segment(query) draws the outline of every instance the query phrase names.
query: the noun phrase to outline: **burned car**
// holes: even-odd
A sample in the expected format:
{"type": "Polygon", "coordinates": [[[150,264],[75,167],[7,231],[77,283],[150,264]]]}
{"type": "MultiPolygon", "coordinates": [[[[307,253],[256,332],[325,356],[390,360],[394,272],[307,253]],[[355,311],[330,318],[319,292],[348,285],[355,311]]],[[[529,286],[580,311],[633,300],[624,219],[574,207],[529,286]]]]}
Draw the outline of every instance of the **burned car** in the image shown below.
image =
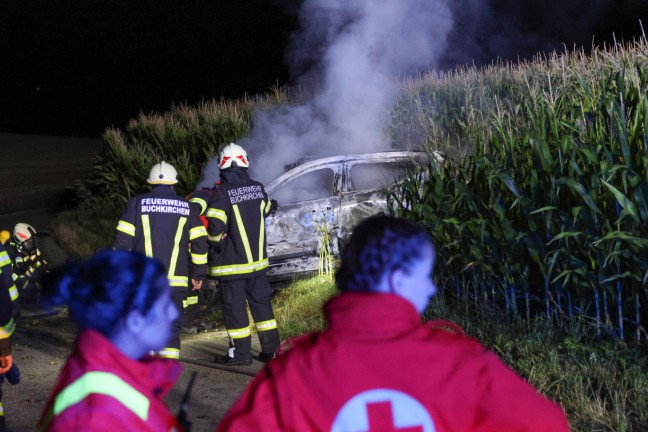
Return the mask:
{"type": "Polygon", "coordinates": [[[277,212],[266,219],[266,232],[270,267],[268,273],[269,279],[275,281],[310,275],[319,271],[321,262],[320,254],[326,245],[331,257],[336,257],[355,226],[364,219],[372,215],[387,212],[386,192],[410,172],[421,172],[428,158],[426,152],[394,151],[336,156],[305,161],[293,165],[282,175],[267,185],[266,189],[271,198],[277,201],[279,205],[277,212]]]}

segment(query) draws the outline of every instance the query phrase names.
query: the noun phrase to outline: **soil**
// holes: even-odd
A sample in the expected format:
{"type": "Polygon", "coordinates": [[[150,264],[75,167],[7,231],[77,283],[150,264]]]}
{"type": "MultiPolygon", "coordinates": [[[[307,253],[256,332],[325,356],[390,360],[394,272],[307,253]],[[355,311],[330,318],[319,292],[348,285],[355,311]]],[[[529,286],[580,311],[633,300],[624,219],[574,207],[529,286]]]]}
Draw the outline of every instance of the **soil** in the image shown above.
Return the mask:
{"type": "MultiPolygon", "coordinates": [[[[96,140],[0,134],[0,228],[11,231],[17,222],[29,223],[39,232],[48,232],[61,200],[74,184],[88,173],[100,148],[100,142],[96,140]]],[[[61,368],[72,349],[76,335],[76,328],[63,308],[45,317],[42,309],[24,310],[14,335],[14,359],[21,371],[21,382],[13,387],[6,381],[2,387],[7,431],[19,432],[33,431],[61,368]]],[[[192,432],[212,431],[229,407],[263,365],[256,360],[252,366],[233,368],[218,368],[212,362],[215,356],[224,354],[227,349],[227,334],[222,328],[212,332],[183,336],[181,360],[184,366],[183,374],[166,401],[171,411],[177,412],[192,373],[197,373],[188,408],[189,416],[192,422],[192,432]]],[[[38,238],[38,245],[51,266],[61,265],[68,257],[51,237],[38,238]]],[[[253,349],[259,347],[253,335],[253,349]]]]}

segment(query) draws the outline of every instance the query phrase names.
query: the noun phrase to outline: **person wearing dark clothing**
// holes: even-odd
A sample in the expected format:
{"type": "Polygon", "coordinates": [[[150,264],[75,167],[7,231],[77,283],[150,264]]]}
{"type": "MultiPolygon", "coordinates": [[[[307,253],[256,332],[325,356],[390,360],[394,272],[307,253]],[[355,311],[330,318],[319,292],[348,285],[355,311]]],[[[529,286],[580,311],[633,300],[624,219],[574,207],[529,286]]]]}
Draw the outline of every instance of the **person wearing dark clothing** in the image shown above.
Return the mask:
{"type": "MultiPolygon", "coordinates": [[[[165,265],[172,290],[172,297],[179,311],[183,312],[183,304],[193,291],[199,289],[206,276],[207,252],[207,233],[198,213],[192,210],[188,201],[174,192],[173,185],[177,183],[177,173],[174,167],[164,161],[153,166],[150,171],[148,181],[153,187],[150,192],[137,196],[129,200],[125,210],[119,221],[114,245],[114,249],[134,250],[159,260],[165,265]]],[[[178,359],[180,354],[180,334],[184,316],[182,312],[173,322],[173,334],[167,347],[156,354],[161,357],[178,359]]]]}
{"type": "Polygon", "coordinates": [[[12,263],[10,258],[3,245],[0,243],[0,432],[4,432],[5,428],[4,408],[2,402],[2,386],[6,376],[13,385],[19,380],[19,371],[17,367],[13,362],[12,351],[12,336],[15,329],[15,325],[13,315],[13,302],[10,295],[10,288],[14,286],[12,263]]]}
{"type": "Polygon", "coordinates": [[[48,272],[48,265],[44,257],[36,243],[36,230],[30,225],[26,223],[17,223],[14,228],[13,237],[5,243],[5,248],[12,262],[15,285],[10,294],[15,306],[14,314],[18,316],[20,308],[20,304],[31,305],[37,305],[40,301],[40,293],[39,282],[41,277],[48,272]]]}
{"type": "Polygon", "coordinates": [[[265,217],[272,212],[273,206],[262,184],[250,178],[248,172],[249,163],[247,154],[241,146],[231,143],[220,151],[219,164],[221,181],[212,189],[197,191],[192,200],[197,209],[202,209],[208,221],[209,265],[209,277],[218,280],[224,319],[230,340],[230,348],[227,355],[217,357],[215,362],[228,365],[248,365],[252,363],[251,348],[251,329],[247,312],[247,304],[254,320],[262,351],[259,359],[266,360],[274,357],[280,342],[280,338],[271,303],[271,289],[266,275],[268,264],[265,235],[265,217]]]}

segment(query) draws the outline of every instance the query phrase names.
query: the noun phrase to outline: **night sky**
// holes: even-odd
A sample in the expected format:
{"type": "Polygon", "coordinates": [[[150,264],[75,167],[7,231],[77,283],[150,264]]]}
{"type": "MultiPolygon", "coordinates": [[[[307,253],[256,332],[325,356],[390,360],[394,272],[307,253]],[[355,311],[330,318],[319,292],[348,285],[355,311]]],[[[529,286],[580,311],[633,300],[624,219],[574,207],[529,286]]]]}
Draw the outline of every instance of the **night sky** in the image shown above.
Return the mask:
{"type": "MultiPolygon", "coordinates": [[[[196,104],[211,98],[236,98],[265,92],[275,84],[288,85],[316,63],[318,50],[296,62],[288,62],[291,38],[299,38],[298,0],[243,0],[233,1],[175,0],[4,0],[0,5],[0,132],[85,136],[98,136],[108,126],[122,127],[140,112],[165,111],[174,103],[196,104]]],[[[581,46],[586,48],[612,41],[613,33],[618,41],[641,35],[640,20],[648,24],[648,0],[549,0],[534,3],[515,0],[451,0],[456,23],[450,37],[450,45],[440,60],[440,67],[447,68],[464,63],[483,65],[495,59],[529,58],[537,52],[581,46]]]]}

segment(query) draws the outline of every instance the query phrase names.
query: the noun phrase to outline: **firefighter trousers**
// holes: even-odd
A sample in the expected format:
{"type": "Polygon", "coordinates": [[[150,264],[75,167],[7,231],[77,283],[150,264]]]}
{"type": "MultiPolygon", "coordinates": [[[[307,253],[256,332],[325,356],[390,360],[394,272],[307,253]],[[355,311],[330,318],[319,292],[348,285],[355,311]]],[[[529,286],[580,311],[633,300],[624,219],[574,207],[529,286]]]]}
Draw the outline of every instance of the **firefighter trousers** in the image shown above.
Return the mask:
{"type": "Polygon", "coordinates": [[[230,356],[239,359],[251,359],[251,330],[246,306],[249,305],[250,311],[254,320],[263,355],[273,356],[279,348],[280,338],[271,303],[271,288],[266,276],[261,275],[250,278],[219,281],[223,315],[230,340],[230,356]]]}
{"type": "Polygon", "coordinates": [[[177,318],[172,323],[172,330],[171,335],[166,347],[159,351],[157,351],[153,354],[159,357],[166,358],[179,359],[180,353],[180,337],[181,329],[184,323],[184,316],[183,303],[185,300],[187,289],[183,288],[172,287],[171,296],[172,301],[178,310],[179,313],[177,318]]]}

